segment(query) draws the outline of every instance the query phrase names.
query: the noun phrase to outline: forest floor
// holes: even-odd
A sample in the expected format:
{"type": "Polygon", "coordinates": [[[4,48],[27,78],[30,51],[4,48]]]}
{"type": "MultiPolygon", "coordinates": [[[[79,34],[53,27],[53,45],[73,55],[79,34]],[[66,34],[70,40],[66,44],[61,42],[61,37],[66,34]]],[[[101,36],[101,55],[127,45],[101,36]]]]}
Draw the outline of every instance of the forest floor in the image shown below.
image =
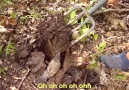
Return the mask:
{"type": "Polygon", "coordinates": [[[105,54],[111,54],[120,53],[124,51],[129,51],[129,32],[128,34],[129,28],[129,0],[124,0],[117,5],[113,6],[105,6],[100,10],[93,14],[93,18],[95,21],[95,26],[94,31],[91,32],[83,42],[79,42],[70,47],[69,46],[73,39],[71,34],[71,30],[76,27],[71,25],[67,25],[67,24],[64,18],[67,18],[62,14],[65,12],[71,7],[76,4],[81,4],[86,5],[86,2],[81,1],[75,2],[72,0],[47,0],[49,1],[43,0],[23,0],[14,1],[8,0],[4,0],[0,2],[0,33],[1,37],[0,42],[0,90],[86,90],[129,90],[129,73],[124,71],[108,69],[100,61],[100,57],[105,54]],[[41,85],[37,85],[33,82],[44,72],[57,51],[61,50],[61,66],[58,72],[53,76],[48,79],[47,82],[41,85]],[[43,88],[46,86],[48,88],[43,88]]]}

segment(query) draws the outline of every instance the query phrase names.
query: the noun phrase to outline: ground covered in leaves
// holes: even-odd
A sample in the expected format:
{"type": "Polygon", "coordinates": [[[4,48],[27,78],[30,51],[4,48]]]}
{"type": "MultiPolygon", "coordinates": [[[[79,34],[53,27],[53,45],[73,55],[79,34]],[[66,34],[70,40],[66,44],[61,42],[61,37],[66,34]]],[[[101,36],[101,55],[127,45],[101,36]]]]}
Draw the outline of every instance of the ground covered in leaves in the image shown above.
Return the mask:
{"type": "Polygon", "coordinates": [[[87,4],[84,0],[79,1],[67,0],[69,1],[61,0],[22,0],[24,1],[18,0],[19,1],[11,0],[4,0],[0,2],[0,33],[1,37],[0,42],[0,90],[61,90],[84,90],[90,88],[87,90],[115,90],[113,89],[122,90],[129,90],[129,73],[121,71],[108,69],[100,62],[100,57],[104,54],[119,53],[123,51],[129,51],[129,32],[128,34],[129,28],[129,0],[124,0],[117,5],[113,6],[105,6],[94,14],[93,17],[96,23],[95,29],[91,34],[87,36],[85,42],[80,42],[70,47],[69,46],[73,38],[71,31],[74,27],[74,25],[67,25],[65,18],[63,14],[65,12],[72,6],[75,4],[82,4],[86,6],[89,2],[87,0],[87,4]],[[57,51],[61,51],[61,66],[58,72],[53,76],[48,79],[45,85],[50,85],[54,84],[57,85],[66,84],[66,87],[62,88],[40,89],[35,83],[35,80],[43,74],[50,62],[54,57],[57,51]],[[78,85],[78,87],[74,87],[68,88],[68,86],[73,84],[78,85]],[[77,88],[82,84],[86,84],[87,86],[83,85],[82,89],[77,88]]]}

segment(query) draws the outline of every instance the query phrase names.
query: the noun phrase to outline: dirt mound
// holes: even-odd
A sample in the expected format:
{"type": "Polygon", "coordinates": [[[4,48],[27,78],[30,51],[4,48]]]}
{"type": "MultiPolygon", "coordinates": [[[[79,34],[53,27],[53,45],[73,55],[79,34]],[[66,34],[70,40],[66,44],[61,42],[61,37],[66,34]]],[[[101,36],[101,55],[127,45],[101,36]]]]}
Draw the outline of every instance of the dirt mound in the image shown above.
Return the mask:
{"type": "Polygon", "coordinates": [[[72,67],[74,66],[70,67],[69,66],[69,70],[68,68],[64,75],[62,82],[68,85],[74,83],[75,83],[78,85],[86,83],[84,84],[88,83],[93,84],[99,83],[99,77],[97,73],[96,74],[94,70],[87,70],[82,68],[76,67],[72,67]]]}
{"type": "MultiPolygon", "coordinates": [[[[52,15],[47,17],[41,22],[37,28],[38,28],[40,35],[41,40],[43,40],[43,42],[45,45],[45,47],[46,45],[48,49],[49,48],[52,55],[55,55],[56,50],[57,51],[62,51],[60,52],[66,51],[68,46],[69,46],[70,43],[71,29],[68,25],[67,27],[66,21],[65,23],[63,15],[59,14],[57,15],[52,15]],[[45,40],[46,42],[45,44],[44,42],[45,40]]],[[[47,51],[49,50],[42,50],[46,52],[47,51]]]]}

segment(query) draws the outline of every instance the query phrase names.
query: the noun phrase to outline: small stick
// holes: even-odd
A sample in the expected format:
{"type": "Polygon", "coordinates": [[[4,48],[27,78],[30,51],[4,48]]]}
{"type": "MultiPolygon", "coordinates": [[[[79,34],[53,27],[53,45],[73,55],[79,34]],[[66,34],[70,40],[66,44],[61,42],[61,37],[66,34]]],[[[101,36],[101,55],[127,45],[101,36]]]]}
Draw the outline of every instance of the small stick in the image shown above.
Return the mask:
{"type": "Polygon", "coordinates": [[[48,45],[52,54],[53,58],[55,55],[52,44],[50,40],[48,40],[48,45]]]}
{"type": "Polygon", "coordinates": [[[35,86],[32,82],[32,86],[37,90],[40,90],[35,86]]]}
{"type": "Polygon", "coordinates": [[[124,12],[129,12],[129,9],[118,9],[120,10],[116,9],[107,9],[102,11],[98,11],[93,15],[96,15],[104,13],[115,12],[121,13],[124,12]]]}
{"type": "Polygon", "coordinates": [[[22,86],[23,82],[24,81],[26,77],[29,73],[31,69],[28,69],[27,73],[25,75],[22,79],[18,87],[18,90],[20,90],[21,86],[22,86]]]}

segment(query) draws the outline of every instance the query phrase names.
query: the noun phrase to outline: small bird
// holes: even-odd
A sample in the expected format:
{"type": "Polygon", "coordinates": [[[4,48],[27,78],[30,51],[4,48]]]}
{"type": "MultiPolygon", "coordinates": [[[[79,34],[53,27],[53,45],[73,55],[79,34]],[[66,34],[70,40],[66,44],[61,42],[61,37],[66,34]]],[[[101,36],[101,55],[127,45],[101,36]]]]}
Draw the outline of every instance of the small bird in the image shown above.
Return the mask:
{"type": "Polygon", "coordinates": [[[57,73],[61,66],[60,59],[61,59],[60,54],[60,52],[58,52],[55,56],[50,62],[45,72],[35,81],[37,83],[35,84],[42,83],[46,83],[47,79],[51,77],[55,74],[57,73]]]}

